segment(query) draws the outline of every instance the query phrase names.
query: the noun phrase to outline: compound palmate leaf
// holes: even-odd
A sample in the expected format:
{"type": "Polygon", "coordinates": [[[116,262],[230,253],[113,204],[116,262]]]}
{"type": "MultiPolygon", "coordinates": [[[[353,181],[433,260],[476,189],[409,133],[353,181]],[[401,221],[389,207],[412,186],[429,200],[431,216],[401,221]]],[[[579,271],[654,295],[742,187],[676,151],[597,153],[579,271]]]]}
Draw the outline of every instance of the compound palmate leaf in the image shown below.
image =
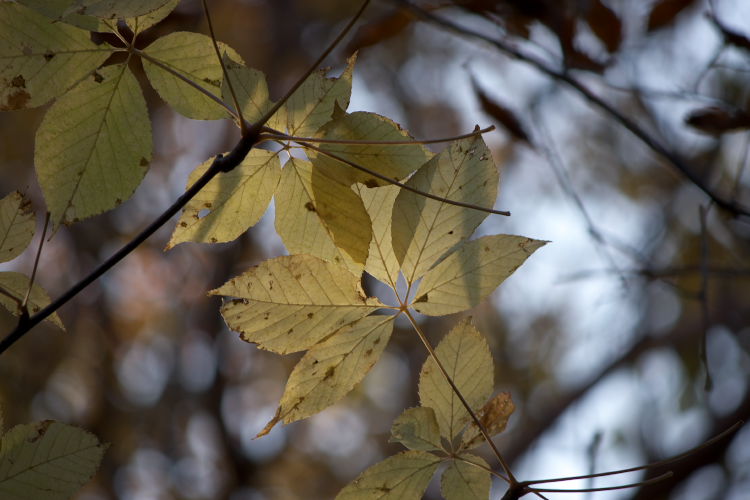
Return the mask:
{"type": "MultiPolygon", "coordinates": [[[[407,282],[414,283],[449,249],[472,234],[476,228],[487,216],[486,212],[457,206],[434,200],[407,190],[401,190],[393,206],[392,241],[395,253],[407,282]]],[[[407,185],[443,198],[486,207],[492,207],[497,196],[498,173],[488,149],[480,135],[456,141],[424,165],[408,180],[407,185]]]]}
{"type": "Polygon", "coordinates": [[[88,15],[106,19],[114,19],[129,18],[145,15],[154,11],[166,4],[170,0],[69,0],[70,5],[68,11],[83,15],[88,15]]]}
{"type": "Polygon", "coordinates": [[[422,451],[406,451],[390,457],[364,471],[360,476],[347,486],[336,496],[336,500],[420,500],[429,482],[442,459],[430,453],[422,451]]]}
{"type": "Polygon", "coordinates": [[[286,424],[308,417],[326,408],[340,400],[358,384],[376,363],[388,342],[392,333],[394,316],[377,315],[366,317],[339,330],[326,340],[312,347],[298,363],[290,375],[276,415],[259,436],[266,434],[281,419],[286,424]]]}
{"type": "Polygon", "coordinates": [[[270,110],[273,104],[269,99],[269,93],[265,75],[261,72],[234,61],[224,53],[222,60],[227,72],[227,77],[222,84],[222,96],[225,102],[233,102],[232,90],[242,112],[242,118],[251,123],[256,122],[270,110]]]}
{"type": "Polygon", "coordinates": [[[16,191],[0,200],[0,262],[6,262],[20,255],[30,243],[35,229],[35,220],[30,201],[20,193],[16,191]]]}
{"type": "MultiPolygon", "coordinates": [[[[19,306],[26,295],[29,285],[30,280],[26,275],[16,272],[0,272],[0,288],[5,293],[0,293],[0,304],[9,311],[15,315],[20,315],[19,306]]],[[[45,290],[35,283],[30,292],[27,306],[29,314],[32,315],[38,312],[50,303],[50,299],[45,290]]],[[[54,313],[45,319],[64,331],[64,327],[57,313],[54,313]]]]}
{"type": "Polygon", "coordinates": [[[57,101],[46,114],[37,132],[35,144],[35,163],[37,175],[54,224],[75,222],[111,209],[130,197],[146,173],[152,150],[151,128],[145,101],[136,78],[125,63],[104,67],[85,80],[57,101]]]}
{"type": "Polygon", "coordinates": [[[249,342],[257,343],[260,347],[282,354],[308,349],[340,328],[350,324],[384,306],[378,299],[366,297],[361,287],[359,279],[345,268],[309,255],[293,255],[269,259],[209,293],[237,298],[225,302],[221,310],[224,318],[230,328],[241,333],[242,338],[249,342]]]}
{"type": "MultiPolygon", "coordinates": [[[[173,108],[188,118],[209,120],[227,117],[227,111],[219,104],[159,65],[168,67],[218,98],[221,96],[221,87],[223,79],[223,72],[211,40],[208,36],[190,32],[175,32],[160,38],[143,50],[143,65],[150,83],[162,98],[173,108]]],[[[220,51],[236,62],[242,62],[242,58],[231,47],[219,42],[220,51]]]]}
{"type": "Polygon", "coordinates": [[[461,244],[458,249],[427,272],[419,286],[417,296],[412,306],[417,311],[423,314],[435,316],[450,314],[462,311],[477,305],[519,267],[537,249],[547,242],[511,235],[491,235],[461,244]]]}
{"type": "Polygon", "coordinates": [[[82,486],[91,479],[98,468],[106,447],[94,435],[79,428],[47,420],[35,423],[16,426],[3,436],[0,442],[0,497],[4,500],[67,500],[82,486]]]}
{"type": "MultiPolygon", "coordinates": [[[[194,197],[187,204],[177,224],[167,248],[171,248],[184,241],[205,242],[215,243],[232,241],[258,222],[268,206],[278,183],[281,171],[278,156],[274,153],[265,150],[253,149],[240,164],[230,172],[222,173],[215,177],[194,197]]],[[[188,186],[192,185],[208,168],[213,160],[205,161],[189,175],[188,186]]]]}
{"type": "Polygon", "coordinates": [[[62,94],[105,61],[114,49],[106,44],[97,45],[92,42],[87,31],[55,21],[19,4],[0,1],[0,111],[14,110],[39,106],[62,94]]]}
{"type": "MultiPolygon", "coordinates": [[[[494,382],[494,368],[492,358],[486,341],[473,325],[470,318],[465,318],[448,333],[438,345],[435,351],[438,358],[457,387],[472,408],[477,408],[486,402],[492,393],[494,382]]],[[[470,416],[440,370],[433,358],[428,358],[420,371],[419,392],[421,406],[432,408],[435,412],[441,435],[450,441],[454,439],[469,421],[470,416]]]]}

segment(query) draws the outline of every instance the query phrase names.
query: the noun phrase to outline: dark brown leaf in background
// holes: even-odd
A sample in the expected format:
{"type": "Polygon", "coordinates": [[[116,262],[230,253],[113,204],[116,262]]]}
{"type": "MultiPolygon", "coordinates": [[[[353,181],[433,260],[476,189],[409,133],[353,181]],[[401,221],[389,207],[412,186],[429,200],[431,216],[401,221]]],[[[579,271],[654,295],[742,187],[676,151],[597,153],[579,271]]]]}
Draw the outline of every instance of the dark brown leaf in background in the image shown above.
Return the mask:
{"type": "Polygon", "coordinates": [[[471,79],[472,86],[484,111],[491,116],[511,134],[515,138],[525,142],[531,146],[531,141],[521,122],[509,108],[490,97],[484,92],[473,77],[471,79]]]}
{"type": "Polygon", "coordinates": [[[742,110],[736,109],[730,109],[712,106],[698,109],[692,111],[685,117],[685,123],[702,132],[713,135],[719,135],[728,132],[746,128],[750,128],[750,114],[742,110]]]}
{"type": "Polygon", "coordinates": [[[587,22],[593,32],[602,42],[610,53],[614,52],[619,48],[622,38],[622,26],[620,21],[616,14],[599,0],[594,0],[591,5],[586,17],[587,22]]]}
{"type": "Polygon", "coordinates": [[[647,30],[650,32],[664,27],[674,22],[677,15],[685,9],[693,4],[696,0],[660,0],[654,4],[648,19],[647,30]]]}
{"type": "Polygon", "coordinates": [[[351,42],[347,45],[346,52],[350,54],[362,48],[374,45],[399,34],[415,19],[412,13],[406,9],[398,9],[382,17],[364,24],[354,33],[351,42]]]}

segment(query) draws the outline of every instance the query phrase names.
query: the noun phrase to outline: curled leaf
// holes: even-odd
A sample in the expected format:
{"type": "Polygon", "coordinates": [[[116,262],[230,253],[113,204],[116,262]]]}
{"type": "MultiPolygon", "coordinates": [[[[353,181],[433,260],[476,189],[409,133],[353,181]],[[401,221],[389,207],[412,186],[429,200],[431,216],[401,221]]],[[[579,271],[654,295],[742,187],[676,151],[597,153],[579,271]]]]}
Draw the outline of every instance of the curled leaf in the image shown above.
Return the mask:
{"type": "MultiPolygon", "coordinates": [[[[504,430],[507,425],[509,419],[515,410],[515,406],[512,400],[510,392],[502,392],[487,402],[478,413],[480,421],[485,429],[491,437],[500,433],[504,430]]],[[[464,449],[471,449],[483,443],[484,439],[478,427],[472,422],[463,434],[461,448],[464,449]]]]}

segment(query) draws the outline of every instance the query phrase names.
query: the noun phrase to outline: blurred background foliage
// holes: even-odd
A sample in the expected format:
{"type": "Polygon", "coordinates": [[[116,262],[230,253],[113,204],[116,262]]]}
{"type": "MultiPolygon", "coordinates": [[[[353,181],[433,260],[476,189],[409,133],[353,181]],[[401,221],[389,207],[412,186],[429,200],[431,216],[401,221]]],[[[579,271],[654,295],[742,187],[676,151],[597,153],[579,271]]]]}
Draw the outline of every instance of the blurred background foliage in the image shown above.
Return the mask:
{"type": "MultiPolygon", "coordinates": [[[[626,467],[660,459],[697,445],[750,414],[750,217],[749,126],[750,100],[750,4],[741,0],[462,0],[421,3],[426,11],[499,43],[459,35],[392,1],[374,1],[355,35],[328,61],[336,70],[352,50],[360,49],[351,109],[366,109],[390,116],[421,139],[468,132],[475,124],[499,126],[486,138],[503,173],[498,208],[512,210],[512,218],[492,217],[479,229],[553,240],[472,315],[492,346],[496,362],[496,389],[510,391],[519,408],[498,443],[520,479],[566,476],[626,467]],[[621,119],[597,107],[558,76],[574,79],[639,127],[689,168],[693,181],[624,128],[621,119]],[[531,55],[559,75],[554,78],[498,49],[507,46],[531,55]],[[724,210],[696,186],[696,179],[734,210],[724,210]]],[[[219,299],[205,292],[262,260],[285,252],[268,213],[260,225],[231,245],[183,244],[164,254],[171,227],[167,227],[59,312],[68,329],[67,335],[41,324],[0,359],[0,399],[7,426],[47,417],[82,426],[111,444],[101,470],[79,499],[265,499],[330,498],[365,467],[400,449],[387,441],[390,424],[403,408],[416,405],[416,376],[426,356],[414,335],[404,327],[366,381],[340,404],[308,420],[278,429],[261,440],[252,439],[273,413],[296,356],[280,357],[257,349],[226,329],[218,313],[219,299]]],[[[228,123],[191,121],[176,114],[146,89],[154,126],[155,161],[135,197],[112,212],[61,230],[44,247],[38,280],[55,297],[132,237],[182,192],[191,168],[233,144],[238,134],[228,123]]],[[[357,6],[345,0],[212,0],[210,4],[218,37],[240,51],[248,65],[264,71],[277,99],[343,25],[357,6]]],[[[746,499],[750,486],[750,429],[746,426],[731,437],[670,467],[674,476],[651,487],[592,494],[549,494],[550,498],[746,499]]],[[[33,172],[33,138],[45,109],[0,114],[1,193],[19,189],[30,192],[41,222],[44,207],[33,172]]],[[[208,33],[198,1],[186,0],[163,22],[144,35],[143,43],[178,29],[208,33]]],[[[558,487],[585,487],[637,481],[663,470],[624,477],[567,483],[558,487]]],[[[424,319],[426,330],[436,342],[458,319],[424,319]]],[[[28,252],[7,266],[29,272],[34,257],[28,252]]],[[[15,319],[2,313],[0,329],[10,331],[15,319]]],[[[373,280],[364,282],[370,294],[379,292],[373,280]]],[[[440,498],[437,485],[430,486],[428,498],[440,498]]],[[[496,483],[494,498],[506,488],[496,483]]]]}

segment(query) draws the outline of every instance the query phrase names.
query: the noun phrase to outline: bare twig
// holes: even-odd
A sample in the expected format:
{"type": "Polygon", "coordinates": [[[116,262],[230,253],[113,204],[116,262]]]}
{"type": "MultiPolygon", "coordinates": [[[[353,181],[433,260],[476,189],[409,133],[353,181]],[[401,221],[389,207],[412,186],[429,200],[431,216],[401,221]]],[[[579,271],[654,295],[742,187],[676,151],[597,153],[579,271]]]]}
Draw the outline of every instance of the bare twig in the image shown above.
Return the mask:
{"type": "Polygon", "coordinates": [[[266,140],[292,141],[300,143],[304,142],[309,143],[332,144],[355,145],[401,145],[434,144],[469,138],[487,133],[495,130],[495,126],[493,125],[488,127],[468,133],[451,137],[422,140],[415,139],[398,141],[379,141],[353,140],[322,138],[292,136],[278,133],[274,131],[270,133],[265,133],[261,135],[261,141],[266,140]]]}
{"type": "Polygon", "coordinates": [[[30,278],[29,285],[22,303],[21,306],[22,311],[26,311],[28,302],[34,283],[42,250],[50,218],[50,212],[47,212],[45,218],[44,226],[35,258],[30,278]]]}
{"type": "Polygon", "coordinates": [[[245,135],[247,131],[247,127],[243,117],[241,108],[239,104],[238,100],[224,63],[214,31],[210,14],[206,0],[202,0],[203,10],[206,18],[213,47],[222,70],[223,76],[228,86],[236,111],[239,125],[242,135],[245,135]]]}

